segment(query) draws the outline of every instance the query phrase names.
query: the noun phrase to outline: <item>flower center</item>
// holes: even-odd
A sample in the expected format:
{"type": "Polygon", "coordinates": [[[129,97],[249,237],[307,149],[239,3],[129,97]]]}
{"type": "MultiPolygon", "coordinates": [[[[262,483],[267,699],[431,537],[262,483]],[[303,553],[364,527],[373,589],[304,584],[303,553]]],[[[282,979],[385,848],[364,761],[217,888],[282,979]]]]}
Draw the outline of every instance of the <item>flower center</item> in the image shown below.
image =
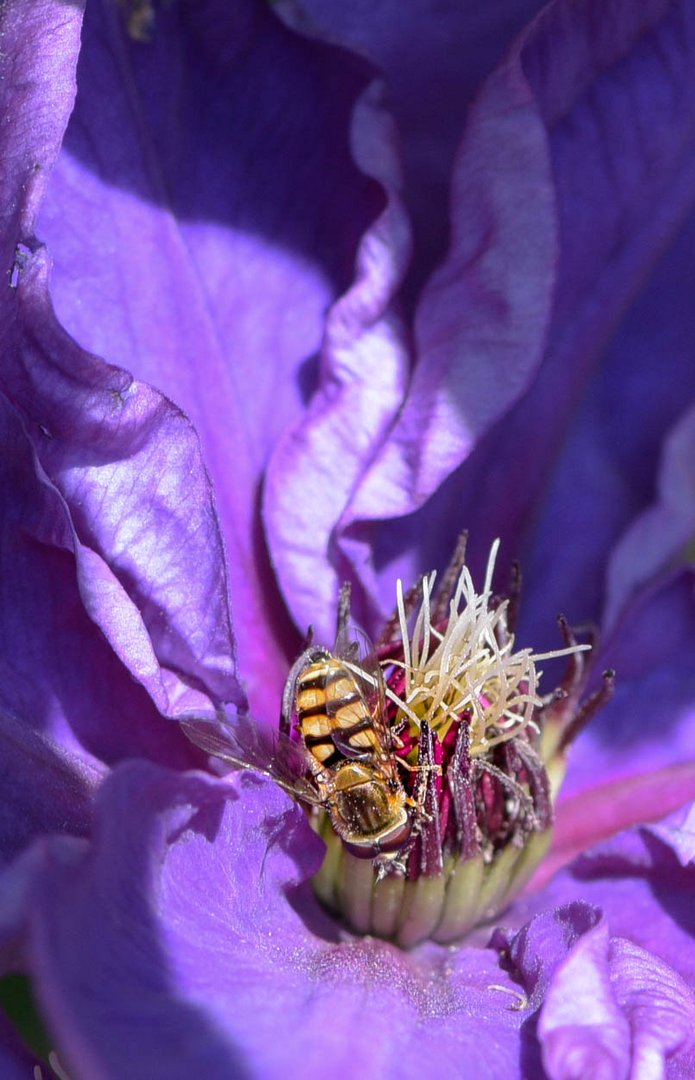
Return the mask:
{"type": "MultiPolygon", "coordinates": [[[[610,692],[612,676],[607,676],[604,689],[581,707],[578,700],[586,675],[583,654],[591,645],[577,643],[563,619],[564,648],[542,654],[514,647],[514,621],[518,597],[518,574],[508,597],[493,595],[492,584],[499,542],[491,550],[482,591],[477,593],[460,546],[439,587],[433,572],[406,596],[399,581],[396,612],[376,647],[384,688],[371,752],[377,768],[381,759],[383,788],[399,789],[400,811],[407,810],[410,827],[399,832],[396,846],[356,845],[335,816],[329,796],[316,824],[328,846],[327,858],[315,882],[317,894],[357,931],[379,934],[407,947],[426,937],[449,942],[501,909],[526,881],[549,845],[553,814],[552,781],[563,771],[567,731],[576,732],[610,692]],[[568,670],[560,687],[546,699],[538,694],[540,660],[568,656],[568,670]]],[[[359,660],[345,661],[357,678],[362,668],[359,660]]],[[[340,746],[350,746],[342,732],[340,746]]]]}

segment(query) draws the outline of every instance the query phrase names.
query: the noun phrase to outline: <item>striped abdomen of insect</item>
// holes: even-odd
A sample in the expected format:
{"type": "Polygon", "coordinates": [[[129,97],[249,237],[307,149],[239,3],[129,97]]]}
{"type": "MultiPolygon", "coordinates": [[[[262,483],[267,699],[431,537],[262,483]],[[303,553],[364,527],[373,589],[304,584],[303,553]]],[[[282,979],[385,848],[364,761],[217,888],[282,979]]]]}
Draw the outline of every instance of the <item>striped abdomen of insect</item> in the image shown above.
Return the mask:
{"type": "Polygon", "coordinates": [[[296,678],[296,702],[297,726],[307,749],[321,766],[331,769],[343,759],[356,760],[368,760],[374,755],[383,756],[381,744],[375,729],[373,717],[355,676],[343,662],[326,651],[306,666],[296,678]]]}

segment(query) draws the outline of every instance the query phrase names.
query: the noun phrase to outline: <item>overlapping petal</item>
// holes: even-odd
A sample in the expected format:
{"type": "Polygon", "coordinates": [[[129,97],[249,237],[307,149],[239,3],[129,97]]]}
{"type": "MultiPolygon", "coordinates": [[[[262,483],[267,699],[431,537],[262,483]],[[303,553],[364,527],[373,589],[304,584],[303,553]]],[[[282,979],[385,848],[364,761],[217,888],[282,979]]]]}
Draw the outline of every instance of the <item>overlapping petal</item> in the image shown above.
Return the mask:
{"type": "Polygon", "coordinates": [[[49,732],[60,742],[107,760],[138,752],[180,764],[192,759],[179,733],[157,715],[243,699],[236,677],[223,548],[211,486],[191,422],[166,398],[78,347],[57,322],[47,292],[48,259],[33,235],[42,179],[58,149],[72,101],[80,19],[78,5],[34,4],[28,23],[16,3],[3,8],[6,47],[2,88],[12,122],[4,127],[3,242],[7,242],[1,356],[4,516],[2,542],[2,707],[29,726],[49,732]],[[14,109],[17,87],[23,95],[23,111],[14,109]],[[47,82],[56,101],[45,109],[47,82]],[[38,51],[23,56],[32,40],[38,51]],[[28,79],[22,67],[23,57],[32,74],[28,79]]]}
{"type": "Polygon", "coordinates": [[[305,876],[319,864],[322,848],[297,809],[267,782],[242,781],[236,796],[202,775],[176,776],[141,763],[119,766],[103,789],[101,821],[90,857],[87,848],[67,838],[41,842],[6,874],[0,896],[7,950],[23,942],[42,1009],[66,1068],[79,1076],[188,1077],[201,1068],[207,1076],[323,1076],[328,1058],[337,1072],[416,1077],[435,1055],[444,1069],[455,1070],[462,1059],[501,1078],[515,1076],[521,1015],[508,1007],[512,998],[491,984],[513,987],[491,950],[471,949],[457,955],[441,950],[413,958],[382,942],[349,940],[318,908],[305,876]],[[22,886],[25,902],[7,906],[22,886]],[[128,926],[128,934],[113,934],[108,927],[128,926]],[[368,1024],[369,1038],[355,1037],[368,1024]]]}
{"type": "Polygon", "coordinates": [[[273,563],[292,614],[299,626],[313,624],[320,638],[330,641],[335,627],[335,602],[346,571],[326,557],[317,563],[317,551],[329,552],[333,548],[335,524],[394,421],[407,385],[410,358],[407,332],[394,300],[410,256],[409,227],[400,195],[400,171],[392,120],[380,100],[379,87],[374,83],[354,111],[353,150],[364,171],[380,180],[388,194],[388,205],[363,237],[358,254],[356,279],[350,290],[334,305],[326,320],[320,367],[320,385],[300,422],[277,445],[266,473],[264,495],[264,522],[273,563]]]}
{"type": "Polygon", "coordinates": [[[493,939],[510,969],[529,995],[529,1006],[541,1006],[533,1021],[538,1041],[529,1045],[536,1069],[553,1080],[571,1080],[576,1077],[591,1076],[605,1080],[666,1075],[667,1060],[680,1054],[679,1068],[692,1062],[695,998],[685,981],[666,963],[628,939],[611,936],[609,922],[599,909],[581,901],[575,901],[535,917],[514,936],[499,931],[493,939]]]}
{"type": "Polygon", "coordinates": [[[653,501],[634,519],[615,545],[605,573],[606,591],[602,639],[597,665],[614,667],[620,674],[615,698],[590,727],[574,751],[568,790],[584,786],[601,776],[624,777],[679,765],[695,758],[695,686],[690,655],[695,625],[695,609],[692,598],[693,571],[689,545],[695,529],[695,456],[692,452],[693,412],[691,407],[667,434],[660,460],[654,463],[658,468],[658,487],[653,501]]]}
{"type": "MultiPolygon", "coordinates": [[[[565,499],[551,502],[543,531],[534,527],[538,501],[558,450],[572,430],[573,411],[611,333],[669,239],[674,236],[692,204],[693,133],[691,99],[694,92],[690,18],[688,4],[615,5],[610,19],[589,4],[550,4],[522,38],[506,69],[518,59],[546,134],[557,213],[558,255],[554,271],[553,308],[538,379],[528,370],[527,390],[514,410],[514,386],[501,379],[479,387],[494,397],[505,415],[467,458],[454,478],[446,468],[433,477],[429,489],[448,481],[420,517],[360,533],[375,547],[377,566],[399,557],[397,567],[407,566],[419,544],[426,555],[421,570],[435,563],[436,546],[446,534],[450,545],[462,520],[471,531],[472,562],[482,564],[489,541],[498,534],[512,547],[508,557],[538,550],[537,571],[530,581],[538,608],[571,611],[569,589],[551,594],[540,573],[557,580],[574,548],[570,535],[566,550],[561,540],[580,516],[583,530],[601,531],[602,515],[614,516],[610,499],[565,475],[565,499]],[[649,122],[643,122],[642,94],[649,96],[649,122]],[[626,137],[630,130],[640,130],[640,140],[626,137]]],[[[653,445],[654,420],[648,421],[649,399],[632,396],[631,439],[653,445]]],[[[410,453],[399,454],[405,465],[400,514],[416,507],[413,465],[422,459],[410,439],[410,453]]],[[[458,413],[463,420],[485,417],[489,410],[472,382],[458,413]]],[[[357,513],[362,495],[357,495],[350,516],[379,519],[379,478],[377,465],[370,483],[373,494],[368,513],[357,513]]],[[[660,395],[681,403],[694,390],[663,377],[660,395]]],[[[441,425],[434,445],[449,445],[466,426],[441,425]]],[[[466,200],[453,203],[453,223],[477,218],[466,200]]],[[[455,372],[463,360],[449,334],[450,370],[455,372]]],[[[633,377],[630,355],[622,355],[622,381],[633,377]]],[[[421,297],[419,315],[422,321],[429,291],[437,288],[436,275],[421,297]]],[[[525,161],[510,192],[523,185],[528,166],[525,161]]],[[[602,439],[611,442],[612,429],[604,414],[602,439]]],[[[664,359],[682,371],[681,357],[667,353],[664,359]]],[[[499,318],[489,321],[492,335],[505,324],[499,318]]],[[[578,615],[581,619],[599,614],[587,606],[578,615]]],[[[419,400],[414,395],[409,407],[416,414],[419,400]]],[[[423,351],[419,362],[426,363],[430,354],[423,351]]],[[[385,487],[394,472],[383,473],[385,487]]],[[[663,422],[669,412],[655,414],[663,422]]]]}
{"type": "MultiPolygon", "coordinates": [[[[662,350],[662,328],[651,321],[647,299],[643,322],[671,375],[654,384],[658,405],[631,391],[629,430],[617,432],[605,412],[605,391],[635,378],[632,356],[624,346],[589,390],[589,406],[570,420],[611,334],[692,206],[692,49],[689,4],[616,5],[611,17],[599,17],[593,5],[554,3],[542,13],[482,91],[463,136],[454,180],[451,253],[421,294],[416,323],[416,369],[404,412],[337,526],[339,543],[328,552],[339,567],[343,551],[372,597],[379,596],[382,612],[390,605],[395,570],[408,580],[444,560],[462,523],[470,528],[472,561],[480,567],[491,538],[500,534],[508,543],[508,557],[527,554],[536,600],[527,625],[539,631],[538,611],[569,611],[586,576],[590,582],[577,617],[597,617],[600,609],[600,565],[639,502],[613,505],[614,492],[591,447],[607,445],[612,459],[627,458],[626,445],[632,446],[630,468],[656,444],[694,388],[676,381],[687,368],[680,352],[662,350]],[[476,188],[486,158],[480,134],[494,123],[495,89],[504,79],[529,89],[527,129],[539,124],[540,149],[536,156],[518,153],[505,174],[496,160],[487,181],[476,188]],[[582,447],[558,476],[546,518],[537,521],[538,505],[560,449],[571,442],[582,447]],[[511,379],[490,374],[515,340],[522,356],[511,379]],[[505,300],[488,309],[485,335],[475,331],[476,319],[496,293],[505,300]],[[557,212],[558,251],[541,243],[557,212]],[[473,358],[483,345],[493,350],[490,364],[475,364],[473,358]],[[452,323],[445,335],[442,304],[448,294],[452,323]],[[515,294],[501,273],[511,262],[515,270],[515,294]],[[548,184],[551,188],[545,209],[532,202],[548,184]],[[545,336],[540,304],[553,302],[545,336]],[[577,579],[566,571],[568,556],[576,555],[577,579]],[[438,488],[420,515],[411,512],[438,488]],[[484,230],[488,205],[496,228],[484,230]],[[597,433],[596,396],[604,400],[597,433]],[[494,275],[483,290],[483,264],[494,275]],[[389,513],[399,515],[393,524],[378,524],[389,513]],[[581,537],[589,520],[592,527],[588,545],[581,537]],[[528,303],[532,288],[538,289],[538,304],[528,303]],[[510,258],[502,258],[505,242],[514,249],[510,258]],[[509,219],[503,217],[504,198],[510,202],[509,219]],[[475,227],[486,241],[473,244],[475,227]],[[521,342],[522,328],[536,338],[521,342]]],[[[687,306],[675,304],[669,326],[687,321],[687,306]]],[[[664,271],[675,284],[680,260],[664,260],[664,271]]],[[[635,306],[634,326],[640,326],[641,299],[635,306]]],[[[641,362],[647,379],[648,360],[643,348],[641,362]]]]}
{"type": "Polygon", "coordinates": [[[198,774],[176,775],[141,762],[119,766],[101,791],[98,828],[92,846],[65,837],[41,840],[0,879],[0,918],[5,957],[22,951],[62,1061],[78,1075],[182,1077],[201,1067],[210,1076],[324,1076],[327,1058],[337,1070],[369,1076],[418,1076],[434,1059],[442,1071],[457,1075],[465,1066],[499,1078],[534,1075],[542,1056],[549,1077],[575,1076],[578,1059],[593,1075],[640,1076],[639,1068],[689,1060],[695,1004],[684,979],[693,971],[695,952],[683,920],[692,896],[692,867],[676,860],[668,833],[627,834],[563,874],[546,892],[509,911],[519,930],[496,933],[489,948],[471,944],[450,948],[424,946],[409,954],[383,942],[353,939],[319,909],[306,881],[321,859],[321,846],[298,810],[271,783],[246,778],[231,787],[198,774]],[[668,906],[651,892],[668,864],[668,906]],[[369,1040],[355,1038],[368,1020],[369,1040]],[[125,936],[110,932],[117,925],[129,927],[125,936]]]}
{"type": "MultiPolygon", "coordinates": [[[[195,423],[215,486],[228,556],[232,600],[240,626],[241,665],[256,714],[274,718],[288,654],[297,647],[296,631],[285,618],[265,546],[259,515],[262,475],[272,448],[289,426],[299,423],[317,384],[317,360],[327,308],[348,287],[361,235],[384,206],[382,187],[362,172],[351,156],[350,133],[354,104],[373,76],[366,63],[333,47],[310,43],[285,28],[265,3],[249,0],[159,5],[151,42],[130,41],[119,6],[107,0],[88,5],[76,105],[41,218],[41,233],[56,256],[53,290],[60,319],[82,344],[168,393],[195,423]]],[[[301,504],[314,499],[310,487],[301,504]]]]}
{"type": "MultiPolygon", "coordinates": [[[[226,783],[138,763],[117,766],[101,795],[93,828],[93,795],[104,773],[102,763],[140,754],[179,768],[194,752],[160,715],[244,702],[237,677],[223,546],[229,553],[232,600],[242,637],[242,668],[261,721],[273,718],[286,661],[305,622],[329,637],[337,584],[345,575],[362,585],[355,600],[366,617],[392,607],[392,579],[440,566],[463,525],[472,530],[473,565],[496,533],[508,555],[529,554],[531,596],[525,631],[538,649],[564,606],[573,621],[605,613],[610,634],[600,660],[620,668],[622,683],[569,779],[577,796],[560,809],[558,858],[692,795],[694,625],[687,545],[693,534],[691,306],[683,279],[695,179],[693,16],[689,0],[652,0],[640,5],[554,0],[522,36],[470,109],[453,170],[451,248],[420,292],[443,241],[440,221],[426,244],[427,193],[442,189],[473,77],[451,75],[452,50],[466,18],[454,14],[439,24],[450,80],[463,88],[457,109],[441,113],[442,152],[405,121],[405,184],[390,116],[414,117],[395,36],[362,49],[386,74],[385,94],[374,86],[371,65],[281,25],[267,4],[210,0],[158,7],[156,31],[149,45],[130,41],[122,12],[107,0],[90,4],[80,70],[77,106],[38,228],[58,255],[54,290],[61,320],[82,344],[79,348],[55,318],[48,295],[48,255],[36,240],[35,218],[73,99],[80,7],[43,0],[29,6],[10,0],[1,13],[0,245],[8,286],[0,292],[0,734],[7,810],[0,817],[4,858],[20,854],[0,879],[0,957],[6,970],[27,970],[67,1067],[80,1077],[325,1076],[326,1060],[339,1074],[422,1076],[436,1059],[441,1073],[519,1076],[685,1076],[695,1067],[691,1040],[695,975],[691,821],[628,832],[594,850],[516,905],[488,948],[488,930],[456,949],[423,946],[409,955],[385,943],[353,939],[316,905],[307,880],[319,864],[322,849],[296,806],[266,780],[226,783]],[[415,221],[415,262],[409,279],[409,213],[415,221]],[[587,803],[581,788],[616,776],[587,803]],[[632,313],[606,353],[608,339],[631,303],[632,313]],[[655,313],[669,300],[669,339],[655,313]],[[670,430],[657,486],[658,446],[670,430]],[[602,570],[612,552],[606,602],[602,570]]],[[[478,73],[500,45],[481,51],[478,73]]]]}
{"type": "MultiPolygon", "coordinates": [[[[596,673],[612,665],[619,673],[617,695],[573,752],[568,791],[677,766],[695,756],[691,646],[694,629],[690,574],[680,572],[692,530],[692,461],[688,402],[695,396],[686,263],[691,244],[688,217],[693,198],[692,17],[688,4],[616,5],[613,20],[598,17],[594,6],[555,3],[540,16],[480,94],[464,135],[454,179],[452,248],[421,296],[416,324],[416,365],[402,415],[373,461],[330,537],[328,568],[316,531],[301,533],[298,515],[282,513],[302,484],[320,501],[321,468],[284,468],[282,499],[265,511],[282,558],[277,565],[293,613],[308,624],[329,605],[348,560],[361,585],[362,615],[393,606],[393,574],[400,571],[407,583],[442,560],[456,530],[468,526],[473,566],[493,535],[506,537],[502,562],[526,550],[522,638],[540,649],[557,646],[556,615],[563,610],[575,622],[603,623],[603,645],[595,659],[596,673]],[[510,108],[515,90],[527,85],[528,113],[514,111],[514,137],[539,126],[539,152],[493,137],[497,93],[504,91],[510,108]],[[528,391],[512,409],[518,387],[496,369],[514,343],[523,357],[512,362],[515,379],[525,370],[528,391]],[[534,333],[544,359],[535,378],[532,341],[504,333],[505,321],[534,333]],[[528,292],[534,285],[554,308],[534,323],[519,318],[536,310],[528,292]],[[491,332],[481,340],[491,356],[483,363],[474,328],[486,313],[491,332]],[[479,228],[487,243],[474,245],[475,227],[494,204],[495,228],[479,228]],[[666,437],[659,496],[651,509],[660,441],[666,437]],[[608,338],[630,302],[634,308],[604,357],[608,338]],[[440,470],[417,494],[430,455],[440,470]],[[490,408],[500,408],[505,416],[484,435],[490,408]],[[409,513],[443,481],[421,512],[409,513]],[[486,305],[495,294],[500,301],[496,318],[486,305]],[[499,291],[481,288],[489,272],[499,291]],[[551,232],[557,214],[558,257],[551,232]],[[368,508],[359,510],[366,491],[373,493],[368,508]],[[393,525],[378,523],[391,512],[398,517],[393,525]],[[499,164],[508,151],[508,174],[499,164]],[[545,208],[534,202],[546,192],[545,208]],[[426,348],[428,324],[434,337],[426,348]]],[[[675,790],[663,785],[650,800],[649,817],[672,809],[675,790]]],[[[347,429],[352,412],[338,403],[331,420],[347,429]]],[[[310,446],[315,418],[310,416],[300,436],[310,446]]],[[[552,687],[556,671],[551,663],[543,686],[552,687]]],[[[629,821],[640,814],[636,794],[629,821]]],[[[692,793],[687,779],[678,798],[692,793]]],[[[323,507],[333,506],[335,484],[323,507]]],[[[501,125],[509,111],[497,105],[501,125]]],[[[318,623],[329,639],[330,622],[318,623]]]]}
{"type": "Polygon", "coordinates": [[[414,302],[418,290],[445,254],[448,242],[450,182],[452,169],[468,109],[483,79],[500,63],[511,43],[542,5],[542,0],[497,0],[494,6],[417,0],[405,6],[398,0],[383,0],[376,5],[366,0],[356,0],[348,5],[336,5],[330,0],[276,0],[276,11],[301,33],[338,43],[366,57],[382,72],[402,143],[405,195],[413,226],[416,253],[405,287],[408,306],[414,302]]]}

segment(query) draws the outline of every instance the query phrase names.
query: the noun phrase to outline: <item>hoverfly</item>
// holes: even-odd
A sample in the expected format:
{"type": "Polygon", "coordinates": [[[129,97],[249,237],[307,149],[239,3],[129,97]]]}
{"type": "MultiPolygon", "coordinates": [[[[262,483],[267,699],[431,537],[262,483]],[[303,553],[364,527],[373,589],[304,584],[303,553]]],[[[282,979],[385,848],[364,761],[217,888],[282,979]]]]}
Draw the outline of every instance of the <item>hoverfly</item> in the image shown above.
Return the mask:
{"type": "Polygon", "coordinates": [[[182,719],[183,730],[195,744],[233,766],[266,774],[303,804],[326,810],[337,835],[354,855],[368,859],[400,852],[411,836],[415,803],[403,786],[385,711],[382,673],[362,634],[349,622],[349,586],[341,590],[336,643],[333,650],[308,644],[290,671],[284,690],[279,730],[271,733],[254,728],[247,716],[233,725],[196,719],[182,719]]]}

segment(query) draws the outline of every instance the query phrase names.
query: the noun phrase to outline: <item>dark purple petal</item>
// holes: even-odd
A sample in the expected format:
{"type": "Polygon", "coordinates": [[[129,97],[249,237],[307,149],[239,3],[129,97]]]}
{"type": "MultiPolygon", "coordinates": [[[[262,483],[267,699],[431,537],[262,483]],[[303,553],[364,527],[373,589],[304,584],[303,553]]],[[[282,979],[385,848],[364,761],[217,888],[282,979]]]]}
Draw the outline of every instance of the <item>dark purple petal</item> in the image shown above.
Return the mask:
{"type": "Polygon", "coordinates": [[[325,311],[350,282],[359,238],[385,201],[379,186],[362,174],[351,158],[349,131],[354,103],[371,77],[367,64],[334,48],[307,42],[285,28],[265,2],[214,0],[158,5],[154,36],[146,46],[129,40],[120,8],[110,0],[94,1],[87,10],[75,110],[42,213],[40,230],[57,260],[52,285],[60,318],[82,344],[157,386],[178,403],[196,425],[219,498],[219,511],[229,556],[232,600],[242,633],[240,662],[257,715],[275,716],[287,657],[298,641],[281,608],[259,521],[260,480],[272,448],[283,433],[298,422],[317,382],[316,358],[323,332],[325,311]]]}
{"type": "Polygon", "coordinates": [[[608,571],[607,592],[603,623],[605,633],[610,634],[617,620],[639,593],[655,586],[664,575],[671,575],[687,557],[687,548],[695,534],[695,406],[685,413],[670,433],[664,445],[658,479],[657,500],[636,518],[614,549],[608,571]]]}
{"type": "Polygon", "coordinates": [[[408,302],[446,252],[451,171],[467,109],[481,81],[500,60],[515,36],[542,5],[538,0],[496,0],[495,5],[421,0],[404,5],[398,0],[354,0],[349,4],[336,4],[329,0],[276,0],[276,9],[301,32],[345,45],[370,59],[383,74],[403,145],[405,192],[415,231],[415,258],[406,286],[408,302]]]}
{"type": "Polygon", "coordinates": [[[695,632],[695,612],[692,571],[685,571],[655,590],[642,592],[624,613],[610,640],[597,658],[599,671],[605,666],[613,666],[618,673],[614,698],[591,723],[572,747],[566,793],[574,793],[610,779],[626,778],[695,760],[695,674],[691,660],[692,643],[695,632]]]}
{"type": "Polygon", "coordinates": [[[500,953],[506,965],[529,998],[529,1002],[535,1009],[542,1003],[549,984],[556,970],[579,939],[594,928],[600,921],[600,913],[589,905],[579,901],[569,903],[552,911],[548,911],[536,916],[515,935],[499,928],[493,935],[492,944],[500,953]]]}
{"type": "Polygon", "coordinates": [[[0,785],[3,795],[0,811],[0,862],[4,863],[23,849],[32,837],[43,833],[61,831],[76,835],[87,835],[91,827],[93,811],[93,798],[105,771],[97,765],[86,761],[84,753],[71,754],[45,737],[34,732],[25,724],[18,723],[0,710],[0,785]]]}
{"type": "MultiPolygon", "coordinates": [[[[562,474],[563,499],[550,502],[540,531],[534,529],[538,500],[586,382],[618,320],[690,210],[694,195],[691,27],[687,5],[659,3],[602,7],[557,2],[548,6],[521,40],[521,69],[545,133],[558,216],[558,252],[553,308],[541,370],[518,404],[478,442],[491,410],[511,407],[519,388],[501,379],[462,386],[456,413],[441,384],[442,423],[426,447],[413,418],[410,440],[382,452],[394,467],[382,470],[380,458],[362,489],[373,493],[367,507],[358,491],[351,508],[351,558],[360,575],[374,587],[368,566],[375,565],[387,597],[394,569],[410,581],[418,572],[442,561],[462,524],[471,529],[471,554],[475,567],[495,534],[507,540],[509,559],[534,542],[538,551],[528,589],[538,596],[532,625],[538,627],[537,609],[560,611],[585,582],[580,570],[586,567],[593,604],[578,615],[596,614],[597,578],[607,545],[627,519],[611,505],[611,489],[594,456],[562,474]],[[376,521],[393,502],[393,512],[404,514],[449,477],[448,481],[420,514],[381,527],[358,522],[360,517],[376,521]],[[584,544],[589,522],[591,563],[578,557],[578,580],[567,573],[567,556],[584,544]],[[478,446],[452,478],[449,448],[452,444],[468,454],[474,436],[478,446]],[[435,464],[428,484],[419,486],[423,456],[435,464]],[[566,586],[553,592],[543,583],[546,577],[566,586]]],[[[650,394],[630,394],[630,468],[632,473],[694,391],[692,373],[679,383],[678,374],[694,370],[677,349],[664,350],[657,379],[635,371],[631,352],[621,350],[619,379],[597,384],[600,411],[592,441],[611,446],[616,457],[626,434],[611,423],[623,381],[644,381],[655,388],[654,418],[650,394]]],[[[481,212],[467,199],[454,204],[453,236],[468,235],[481,212]]],[[[451,333],[441,346],[450,348],[448,375],[452,380],[472,352],[457,353],[451,333]]],[[[520,159],[518,175],[509,179],[509,198],[528,183],[528,162],[520,159]]],[[[512,74],[517,52],[492,79],[512,74]]],[[[416,416],[420,398],[413,395],[405,410],[416,416]]],[[[489,320],[487,340],[505,320],[489,320]]],[[[592,433],[584,430],[581,446],[591,448],[592,433]]],[[[429,293],[426,289],[419,309],[423,320],[429,293]]],[[[422,352],[418,362],[424,366],[434,355],[422,352]]],[[[682,304],[674,314],[685,319],[688,308],[682,304]]],[[[549,225],[545,216],[534,225],[543,231],[549,225]]],[[[467,309],[462,306],[462,333],[466,330],[467,309]]],[[[578,419],[596,422],[595,410],[578,419]]],[[[461,162],[470,136],[464,136],[461,162]]],[[[424,368],[416,384],[426,383],[424,368]]],[[[536,368],[525,369],[529,381],[536,368]]],[[[440,392],[436,381],[429,395],[440,392]]]]}

